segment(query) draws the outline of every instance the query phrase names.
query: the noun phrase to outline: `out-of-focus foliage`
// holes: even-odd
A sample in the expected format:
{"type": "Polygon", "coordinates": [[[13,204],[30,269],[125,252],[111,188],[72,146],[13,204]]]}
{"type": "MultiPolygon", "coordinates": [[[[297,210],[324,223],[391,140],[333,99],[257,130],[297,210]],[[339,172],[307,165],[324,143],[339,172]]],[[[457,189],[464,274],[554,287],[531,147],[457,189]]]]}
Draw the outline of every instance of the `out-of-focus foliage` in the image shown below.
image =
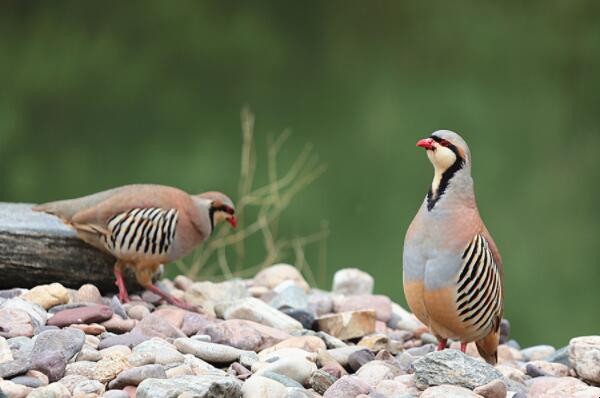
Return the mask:
{"type": "Polygon", "coordinates": [[[433,172],[423,152],[414,146],[416,140],[441,127],[458,131],[469,141],[474,160],[473,172],[481,211],[502,252],[506,270],[506,315],[513,323],[513,335],[524,344],[541,343],[565,344],[569,336],[600,332],[599,187],[598,180],[600,137],[600,3],[593,1],[346,1],[254,2],[222,1],[44,2],[11,0],[0,3],[0,200],[37,202],[76,196],[131,182],[154,182],[178,186],[191,192],[213,189],[237,192],[241,138],[238,112],[247,103],[256,114],[257,159],[265,155],[266,137],[290,126],[293,134],[279,158],[285,163],[287,150],[290,162],[306,142],[312,142],[329,170],[291,204],[281,221],[281,231],[292,236],[316,230],[322,220],[328,220],[330,233],[325,264],[314,270],[323,287],[329,286],[332,273],[339,267],[358,266],[375,275],[377,291],[404,303],[401,284],[401,259],[403,236],[426,191],[433,172]]]}

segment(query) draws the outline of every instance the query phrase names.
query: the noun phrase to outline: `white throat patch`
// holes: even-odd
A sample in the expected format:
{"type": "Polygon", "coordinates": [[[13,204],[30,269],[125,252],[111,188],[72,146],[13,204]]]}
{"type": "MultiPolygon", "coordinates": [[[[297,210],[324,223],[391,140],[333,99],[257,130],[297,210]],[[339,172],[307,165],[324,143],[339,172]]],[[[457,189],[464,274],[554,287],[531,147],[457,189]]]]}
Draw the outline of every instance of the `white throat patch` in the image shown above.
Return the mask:
{"type": "Polygon", "coordinates": [[[434,194],[436,194],[440,184],[443,173],[455,162],[457,158],[454,152],[450,149],[446,147],[440,145],[436,145],[434,150],[428,150],[427,155],[430,161],[434,167],[434,176],[431,189],[434,194]]]}

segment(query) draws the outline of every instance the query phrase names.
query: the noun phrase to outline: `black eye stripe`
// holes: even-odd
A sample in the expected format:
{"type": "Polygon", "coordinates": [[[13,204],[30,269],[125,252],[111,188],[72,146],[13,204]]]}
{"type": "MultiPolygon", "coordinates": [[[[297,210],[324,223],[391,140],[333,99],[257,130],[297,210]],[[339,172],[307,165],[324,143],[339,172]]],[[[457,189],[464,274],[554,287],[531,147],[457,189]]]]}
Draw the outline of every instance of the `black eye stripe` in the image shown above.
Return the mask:
{"type": "MultiPolygon", "coordinates": [[[[446,147],[450,149],[457,157],[462,159],[458,151],[458,149],[455,145],[448,141],[447,140],[445,141],[449,143],[448,144],[446,147]]],[[[443,140],[443,139],[434,135],[433,135],[429,137],[434,140],[436,142],[440,144],[443,140]]]]}

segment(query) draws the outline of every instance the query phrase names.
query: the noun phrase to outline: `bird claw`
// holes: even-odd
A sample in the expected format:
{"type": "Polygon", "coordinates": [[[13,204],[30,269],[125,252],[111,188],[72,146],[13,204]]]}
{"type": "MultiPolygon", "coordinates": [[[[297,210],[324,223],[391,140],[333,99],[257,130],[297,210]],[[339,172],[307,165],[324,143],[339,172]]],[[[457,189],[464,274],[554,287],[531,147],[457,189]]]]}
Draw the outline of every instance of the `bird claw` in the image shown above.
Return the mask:
{"type": "Polygon", "coordinates": [[[145,287],[150,291],[158,295],[168,302],[168,303],[188,311],[201,313],[201,307],[195,306],[188,303],[170,294],[163,291],[159,288],[154,285],[150,285],[145,287]]]}

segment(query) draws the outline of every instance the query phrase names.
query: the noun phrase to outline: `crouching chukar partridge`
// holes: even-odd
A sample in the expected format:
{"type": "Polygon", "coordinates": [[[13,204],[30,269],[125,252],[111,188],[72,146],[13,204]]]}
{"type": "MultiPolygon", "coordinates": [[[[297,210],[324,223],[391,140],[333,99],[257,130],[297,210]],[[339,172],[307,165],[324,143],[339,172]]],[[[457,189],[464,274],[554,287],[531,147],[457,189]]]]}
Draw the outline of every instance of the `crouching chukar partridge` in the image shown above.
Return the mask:
{"type": "Polygon", "coordinates": [[[500,256],[495,244],[480,216],[476,203],[471,172],[471,156],[466,142],[456,133],[444,130],[434,132],[430,137],[417,142],[417,146],[425,148],[429,159],[434,166],[434,178],[429,192],[406,233],[403,257],[403,277],[404,289],[408,304],[416,316],[431,329],[440,342],[438,349],[444,349],[448,339],[460,340],[463,353],[468,342],[475,342],[480,355],[490,364],[496,364],[500,322],[503,314],[503,269],[500,256]]]}
{"type": "Polygon", "coordinates": [[[218,192],[208,192],[196,195],[190,195],[176,188],[158,185],[143,185],[139,184],[120,187],[75,199],[53,202],[36,206],[34,210],[56,215],[73,228],[82,240],[116,257],[114,271],[121,301],[125,302],[129,300],[122,274],[125,265],[133,267],[138,281],[143,287],[159,295],[172,304],[188,309],[191,307],[186,303],[161,290],[152,284],[152,276],[161,264],[172,262],[186,256],[199,244],[209,237],[218,222],[225,220],[235,227],[236,223],[234,205],[226,195],[218,192]]]}

